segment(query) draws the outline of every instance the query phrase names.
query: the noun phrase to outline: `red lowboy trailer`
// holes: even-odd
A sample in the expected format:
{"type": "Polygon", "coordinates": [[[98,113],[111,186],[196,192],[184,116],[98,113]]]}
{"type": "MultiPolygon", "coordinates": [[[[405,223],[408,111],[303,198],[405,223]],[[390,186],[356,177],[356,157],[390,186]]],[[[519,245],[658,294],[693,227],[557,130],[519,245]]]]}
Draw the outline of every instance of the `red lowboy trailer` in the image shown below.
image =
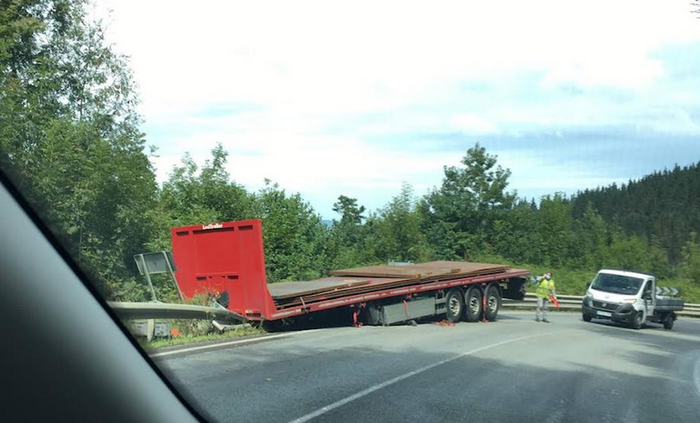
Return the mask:
{"type": "Polygon", "coordinates": [[[202,292],[217,296],[221,305],[251,321],[262,321],[270,328],[283,323],[325,319],[340,315],[350,317],[357,323],[388,325],[443,314],[451,321],[495,320],[503,298],[520,300],[524,297],[526,277],[530,271],[491,264],[443,261],[401,266],[377,266],[331,271],[332,276],[311,281],[267,283],[263,247],[262,224],[260,219],[171,228],[174,261],[177,267],[177,282],[184,296],[189,298],[202,292]]]}

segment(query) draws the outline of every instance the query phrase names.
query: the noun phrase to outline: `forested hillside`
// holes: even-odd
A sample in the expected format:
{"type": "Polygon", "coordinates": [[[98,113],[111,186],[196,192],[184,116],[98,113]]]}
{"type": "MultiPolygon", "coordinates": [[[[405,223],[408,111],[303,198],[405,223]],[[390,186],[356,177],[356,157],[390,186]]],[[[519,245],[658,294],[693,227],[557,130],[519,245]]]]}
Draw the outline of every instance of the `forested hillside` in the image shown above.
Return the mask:
{"type": "MultiPolygon", "coordinates": [[[[144,134],[140,133],[141,120],[135,110],[138,98],[126,61],[103,42],[101,24],[85,20],[84,2],[77,0],[24,0],[0,9],[0,166],[22,190],[84,268],[90,271],[104,295],[117,300],[147,300],[148,294],[135,269],[132,256],[143,251],[170,249],[169,227],[250,218],[263,218],[268,279],[273,282],[319,277],[331,269],[391,261],[421,261],[444,259],[499,261],[555,270],[563,285],[579,291],[591,273],[604,266],[649,270],[700,292],[700,245],[695,234],[700,226],[700,166],[658,172],[620,187],[593,188],[570,198],[555,192],[536,201],[524,201],[509,189],[510,171],[499,166],[496,158],[478,144],[467,150],[459,166],[445,168],[442,184],[423,195],[417,195],[407,183],[381,210],[368,211],[348,192],[339,192],[334,208],[340,217],[329,227],[299,193],[289,193],[270,180],[256,193],[234,182],[227,171],[227,151],[218,145],[201,168],[187,154],[162,185],[157,185],[144,134]],[[567,277],[574,270],[584,276],[567,277]]],[[[172,285],[157,280],[161,300],[175,297],[172,285]]]]}
{"type": "Polygon", "coordinates": [[[626,233],[656,239],[664,249],[668,250],[670,262],[676,264],[682,261],[682,252],[691,232],[700,232],[700,164],[684,167],[677,166],[670,170],[657,171],[637,181],[633,181],[620,187],[614,185],[581,192],[573,200],[573,216],[581,219],[588,204],[592,205],[607,222],[617,222],[626,233]]]}

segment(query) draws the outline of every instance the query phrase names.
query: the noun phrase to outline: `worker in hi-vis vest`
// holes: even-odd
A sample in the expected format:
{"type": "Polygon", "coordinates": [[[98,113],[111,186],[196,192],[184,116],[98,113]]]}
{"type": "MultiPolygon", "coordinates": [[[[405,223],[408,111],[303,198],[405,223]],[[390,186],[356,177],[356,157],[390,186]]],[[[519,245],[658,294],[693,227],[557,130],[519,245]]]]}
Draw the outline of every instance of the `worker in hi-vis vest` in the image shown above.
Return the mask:
{"type": "Polygon", "coordinates": [[[536,313],[536,321],[538,322],[542,321],[548,324],[547,314],[548,304],[550,297],[556,297],[555,284],[550,271],[537,279],[539,284],[535,294],[537,298],[536,313]]]}

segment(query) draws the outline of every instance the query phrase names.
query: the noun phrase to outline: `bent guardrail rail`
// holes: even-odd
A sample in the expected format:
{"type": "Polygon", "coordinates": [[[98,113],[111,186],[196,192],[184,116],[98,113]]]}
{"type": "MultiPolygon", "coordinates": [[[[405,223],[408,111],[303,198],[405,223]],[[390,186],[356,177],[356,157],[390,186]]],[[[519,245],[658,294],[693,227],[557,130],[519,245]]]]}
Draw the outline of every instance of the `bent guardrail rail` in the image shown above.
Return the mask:
{"type": "Polygon", "coordinates": [[[211,307],[195,305],[170,303],[150,302],[146,303],[140,302],[107,302],[110,306],[120,318],[127,320],[140,319],[190,319],[217,320],[239,322],[245,322],[248,320],[243,316],[230,311],[222,307],[211,307]]]}

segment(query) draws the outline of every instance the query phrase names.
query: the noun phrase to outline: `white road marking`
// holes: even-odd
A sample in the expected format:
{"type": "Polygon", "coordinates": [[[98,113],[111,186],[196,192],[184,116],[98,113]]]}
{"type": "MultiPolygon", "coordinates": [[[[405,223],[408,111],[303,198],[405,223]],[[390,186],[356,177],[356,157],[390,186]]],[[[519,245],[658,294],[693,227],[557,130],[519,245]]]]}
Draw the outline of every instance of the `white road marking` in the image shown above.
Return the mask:
{"type": "Polygon", "coordinates": [[[700,395],[700,359],[698,359],[695,364],[694,366],[693,377],[696,390],[696,391],[699,397],[700,395]]]}
{"type": "Polygon", "coordinates": [[[479,352],[501,346],[507,344],[524,340],[553,334],[553,332],[538,334],[507,340],[465,352],[453,357],[439,361],[404,374],[368,388],[343,399],[323,407],[313,412],[291,421],[290,423],[304,423],[344,405],[391,385],[444,364],[448,363],[463,357],[475,354],[479,352]]]}
{"type": "Polygon", "coordinates": [[[159,353],[149,354],[149,357],[153,358],[185,353],[195,351],[199,351],[228,346],[239,345],[263,341],[278,338],[288,337],[299,334],[315,332],[318,329],[313,329],[300,332],[294,332],[260,337],[235,341],[207,345],[194,347],[163,352],[159,353]]]}

